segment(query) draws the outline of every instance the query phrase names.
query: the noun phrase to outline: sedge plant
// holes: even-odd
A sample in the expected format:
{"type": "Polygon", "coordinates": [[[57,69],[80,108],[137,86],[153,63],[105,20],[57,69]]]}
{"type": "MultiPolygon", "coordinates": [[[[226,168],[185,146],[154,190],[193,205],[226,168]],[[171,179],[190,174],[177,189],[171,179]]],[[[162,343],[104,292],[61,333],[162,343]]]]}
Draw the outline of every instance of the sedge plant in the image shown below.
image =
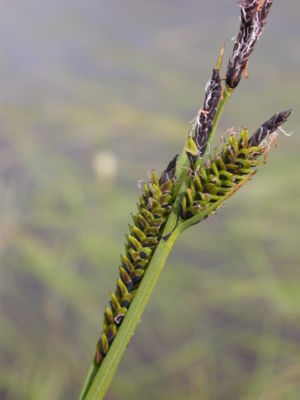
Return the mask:
{"type": "Polygon", "coordinates": [[[238,132],[230,133],[226,139],[222,138],[221,147],[213,152],[209,152],[210,142],[216,130],[226,104],[237,87],[243,76],[247,77],[247,68],[250,56],[263,30],[272,4],[272,0],[244,0],[239,2],[241,10],[240,27],[228,65],[225,78],[221,79],[221,69],[224,50],[223,45],[218,61],[206,86],[204,104],[196,117],[181,154],[174,157],[159,177],[154,170],[138,195],[137,212],[132,217],[132,221],[126,238],[125,251],[121,256],[116,289],[110,296],[109,305],[105,308],[103,326],[97,345],[94,358],[81,391],[80,400],[99,400],[103,399],[125,350],[136,328],[170,252],[180,234],[190,227],[213,215],[223,203],[252,178],[260,166],[266,162],[267,155],[279,132],[285,133],[281,127],[291,114],[291,110],[275,114],[264,123],[251,136],[245,128],[238,132]]]}

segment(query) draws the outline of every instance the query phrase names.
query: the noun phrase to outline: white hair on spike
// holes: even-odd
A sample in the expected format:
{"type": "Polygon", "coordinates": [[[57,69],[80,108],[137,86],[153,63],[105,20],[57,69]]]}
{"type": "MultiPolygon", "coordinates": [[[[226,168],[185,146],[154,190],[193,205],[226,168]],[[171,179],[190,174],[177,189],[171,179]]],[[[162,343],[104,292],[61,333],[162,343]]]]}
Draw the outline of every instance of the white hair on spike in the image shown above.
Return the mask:
{"type": "Polygon", "coordinates": [[[287,132],[280,126],[278,129],[281,130],[279,131],[285,135],[285,136],[290,137],[295,133],[293,131],[289,133],[287,132]]]}
{"type": "Polygon", "coordinates": [[[207,92],[211,83],[211,77],[207,82],[205,88],[205,94],[207,92]]]}
{"type": "Polygon", "coordinates": [[[226,81],[229,87],[233,89],[237,86],[244,72],[246,72],[248,61],[256,43],[259,39],[262,33],[263,28],[266,24],[266,20],[272,4],[272,0],[255,0],[251,1],[250,0],[238,1],[241,6],[241,12],[240,19],[241,21],[239,34],[236,38],[232,54],[228,66],[226,76],[226,81]]]}

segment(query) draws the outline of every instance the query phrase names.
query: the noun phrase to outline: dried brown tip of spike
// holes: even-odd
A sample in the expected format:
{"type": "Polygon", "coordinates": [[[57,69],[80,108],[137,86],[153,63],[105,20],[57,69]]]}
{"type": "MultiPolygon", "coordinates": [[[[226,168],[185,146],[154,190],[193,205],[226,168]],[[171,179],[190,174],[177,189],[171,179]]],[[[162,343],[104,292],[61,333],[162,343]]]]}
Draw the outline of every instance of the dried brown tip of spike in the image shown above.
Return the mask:
{"type": "Polygon", "coordinates": [[[267,121],[261,125],[255,133],[250,137],[249,142],[249,146],[260,146],[264,140],[268,140],[271,134],[275,132],[281,125],[285,123],[291,114],[293,110],[286,110],[288,111],[281,112],[274,115],[267,121]]]}
{"type": "MultiPolygon", "coordinates": [[[[260,0],[241,0],[237,2],[248,12],[250,13],[250,12],[254,13],[254,12],[262,10],[263,7],[267,5],[267,3],[270,3],[270,1],[260,0]]],[[[272,4],[272,1],[271,2],[272,4]]]]}
{"type": "Polygon", "coordinates": [[[268,14],[272,5],[272,0],[245,0],[241,2],[241,19],[240,30],[235,42],[232,54],[228,64],[226,76],[226,83],[232,90],[238,85],[246,69],[250,56],[254,49],[256,43],[260,37],[264,26],[265,26],[268,14]]]}
{"type": "Polygon", "coordinates": [[[194,129],[195,133],[194,139],[197,147],[199,156],[203,156],[206,150],[209,137],[213,124],[214,119],[216,115],[217,109],[218,104],[220,100],[222,92],[222,88],[221,81],[218,69],[216,68],[212,71],[212,75],[206,86],[205,93],[205,99],[203,109],[200,110],[196,118],[196,121],[194,129]]]}
{"type": "Polygon", "coordinates": [[[261,23],[263,28],[266,23],[266,20],[271,7],[273,3],[273,0],[265,0],[260,2],[263,3],[259,8],[259,9],[261,12],[261,23]]]}

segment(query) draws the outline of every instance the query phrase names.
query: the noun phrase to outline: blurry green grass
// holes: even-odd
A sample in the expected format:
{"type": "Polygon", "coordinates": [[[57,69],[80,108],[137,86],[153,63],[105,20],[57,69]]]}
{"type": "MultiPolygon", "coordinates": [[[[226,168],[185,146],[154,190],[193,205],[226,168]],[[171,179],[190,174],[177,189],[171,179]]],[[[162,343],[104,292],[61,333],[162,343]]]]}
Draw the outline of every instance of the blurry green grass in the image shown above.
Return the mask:
{"type": "MultiPolygon", "coordinates": [[[[160,170],[181,147],[189,127],[188,122],[201,106],[203,90],[221,42],[233,36],[238,26],[236,5],[216,7],[209,2],[191,2],[190,9],[179,2],[152,3],[131,1],[126,9],[120,1],[105,2],[100,6],[91,1],[85,3],[64,1],[36,9],[33,25],[28,18],[38,4],[33,0],[22,4],[12,1],[3,6],[6,18],[0,32],[6,37],[1,65],[6,77],[1,80],[2,92],[0,150],[0,366],[0,399],[67,399],[76,398],[91,360],[109,293],[114,287],[125,234],[135,204],[136,182],[147,175],[147,169],[154,167],[160,170]],[[93,168],[93,156],[104,150],[112,152],[119,161],[118,175],[110,182],[99,178],[93,168]]],[[[300,6],[288,0],[284,4],[274,4],[269,25],[249,66],[250,80],[243,83],[229,105],[220,130],[245,125],[253,130],[274,112],[292,106],[296,112],[287,129],[296,131],[291,138],[279,138],[279,149],[269,155],[268,163],[248,186],[234,197],[216,217],[192,229],[183,236],[168,261],[157,288],[108,394],[107,399],[243,399],[278,400],[299,398],[300,346],[299,194],[299,100],[296,85],[300,78],[297,45],[300,33],[294,22],[299,16],[300,6]]]]}

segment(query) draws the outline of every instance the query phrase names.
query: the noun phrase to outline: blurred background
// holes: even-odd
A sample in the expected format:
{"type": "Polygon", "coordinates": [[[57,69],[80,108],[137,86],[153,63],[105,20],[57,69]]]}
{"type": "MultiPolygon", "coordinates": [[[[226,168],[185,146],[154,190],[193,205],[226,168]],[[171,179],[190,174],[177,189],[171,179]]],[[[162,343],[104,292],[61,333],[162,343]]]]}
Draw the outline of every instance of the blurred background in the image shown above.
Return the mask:
{"type": "MultiPolygon", "coordinates": [[[[135,211],[137,180],[147,177],[147,170],[154,167],[160,172],[175,153],[181,150],[192,120],[203,103],[204,88],[223,42],[227,44],[225,64],[232,49],[231,38],[238,33],[239,11],[235,0],[84,0],[2,0],[0,7],[0,369],[0,400],[59,399],[76,399],[93,356],[109,294],[114,288],[130,212],[135,211]]],[[[107,395],[108,400],[148,399],[263,400],[300,399],[300,252],[299,239],[300,209],[299,160],[300,4],[294,0],[274,1],[266,29],[252,57],[248,70],[250,79],[241,83],[226,109],[216,140],[230,127],[248,127],[251,132],[276,112],[292,107],[295,111],[285,128],[294,136],[278,138],[279,148],[269,154],[267,165],[213,218],[191,229],[182,236],[167,263],[150,302],[107,395]]]]}

